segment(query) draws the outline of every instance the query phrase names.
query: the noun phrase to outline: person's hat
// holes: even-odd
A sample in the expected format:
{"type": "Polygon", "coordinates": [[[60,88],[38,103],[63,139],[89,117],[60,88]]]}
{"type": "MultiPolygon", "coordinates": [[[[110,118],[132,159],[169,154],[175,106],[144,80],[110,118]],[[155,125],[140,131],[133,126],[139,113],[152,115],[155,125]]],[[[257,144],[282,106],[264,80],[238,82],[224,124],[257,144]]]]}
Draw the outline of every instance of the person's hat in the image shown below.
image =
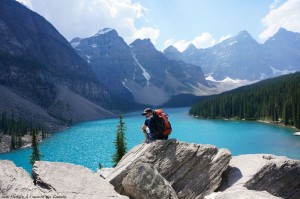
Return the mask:
{"type": "Polygon", "coordinates": [[[145,114],[149,113],[153,111],[149,108],[147,108],[143,111],[142,115],[147,115],[145,114]]]}

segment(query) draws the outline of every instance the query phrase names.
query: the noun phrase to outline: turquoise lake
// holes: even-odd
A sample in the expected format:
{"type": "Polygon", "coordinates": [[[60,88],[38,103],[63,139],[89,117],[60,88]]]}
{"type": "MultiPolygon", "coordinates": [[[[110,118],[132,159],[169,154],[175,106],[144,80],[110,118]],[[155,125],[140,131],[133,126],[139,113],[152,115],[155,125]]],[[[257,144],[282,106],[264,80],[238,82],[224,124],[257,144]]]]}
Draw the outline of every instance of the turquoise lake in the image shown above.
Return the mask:
{"type": "MultiPolygon", "coordinates": [[[[283,155],[295,159],[300,159],[300,136],[293,136],[294,130],[289,128],[281,127],[257,122],[241,121],[207,120],[197,119],[193,118],[188,115],[189,108],[164,109],[169,115],[169,119],[172,124],[173,131],[170,137],[182,141],[192,143],[207,144],[211,144],[221,148],[227,148],[235,155],[251,153],[253,154],[260,153],[268,153],[278,155],[283,155]]],[[[114,144],[116,129],[119,120],[116,118],[79,123],[72,126],[66,130],[61,132],[55,133],[49,138],[40,143],[40,150],[43,155],[42,160],[51,161],[67,162],[82,165],[96,171],[100,162],[106,167],[112,167],[111,159],[114,150],[114,144]]],[[[144,141],[144,136],[140,129],[145,117],[141,116],[142,110],[139,112],[135,112],[124,114],[124,121],[127,128],[125,132],[128,150],[144,141]]],[[[32,152],[31,148],[28,148],[4,154],[0,154],[0,159],[6,159],[14,161],[16,165],[30,171],[31,167],[29,163],[29,158],[32,152]]]]}

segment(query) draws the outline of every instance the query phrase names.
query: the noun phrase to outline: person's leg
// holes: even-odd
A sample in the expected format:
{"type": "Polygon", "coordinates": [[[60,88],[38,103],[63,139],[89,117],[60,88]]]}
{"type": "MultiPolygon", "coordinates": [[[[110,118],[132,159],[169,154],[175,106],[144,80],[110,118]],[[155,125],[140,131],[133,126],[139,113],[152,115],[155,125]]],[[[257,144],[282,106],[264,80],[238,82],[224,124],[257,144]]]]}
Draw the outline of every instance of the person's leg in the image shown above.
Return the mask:
{"type": "Polygon", "coordinates": [[[143,132],[145,136],[146,141],[145,139],[146,143],[147,141],[151,141],[150,140],[149,134],[145,131],[143,131],[143,132]]]}

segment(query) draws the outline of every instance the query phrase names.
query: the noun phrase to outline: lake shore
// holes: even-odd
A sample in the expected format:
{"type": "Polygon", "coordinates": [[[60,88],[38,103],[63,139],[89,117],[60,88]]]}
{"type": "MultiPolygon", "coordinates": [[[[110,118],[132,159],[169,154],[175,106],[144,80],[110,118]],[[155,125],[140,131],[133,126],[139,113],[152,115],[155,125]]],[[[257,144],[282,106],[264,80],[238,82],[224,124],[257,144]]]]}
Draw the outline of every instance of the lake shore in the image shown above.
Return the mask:
{"type": "Polygon", "coordinates": [[[294,126],[292,126],[288,125],[288,126],[283,124],[282,122],[276,122],[278,123],[274,122],[265,120],[255,120],[255,121],[267,124],[272,125],[283,127],[291,129],[295,132],[299,130],[300,130],[300,129],[298,129],[294,126]]]}
{"type": "MultiPolygon", "coordinates": [[[[0,136],[1,140],[0,145],[0,154],[7,153],[13,151],[15,151],[26,148],[31,147],[31,143],[32,139],[30,134],[28,133],[21,138],[22,140],[22,147],[18,148],[14,150],[11,149],[11,136],[3,133],[4,132],[0,131],[0,136]]],[[[60,132],[65,130],[70,126],[57,126],[56,128],[52,128],[50,132],[48,133],[44,139],[42,139],[42,136],[40,132],[37,137],[37,138],[39,142],[41,142],[46,139],[50,138],[53,133],[60,132]]]]}
{"type": "Polygon", "coordinates": [[[226,120],[233,121],[252,121],[266,124],[271,125],[287,128],[291,129],[295,132],[300,131],[300,129],[299,129],[294,126],[288,125],[288,126],[283,124],[282,122],[274,122],[270,120],[260,120],[262,119],[257,120],[253,119],[253,120],[242,119],[232,118],[213,118],[215,119],[209,118],[205,118],[197,116],[191,115],[189,114],[191,117],[199,119],[219,120],[223,120],[228,121],[226,120]]]}

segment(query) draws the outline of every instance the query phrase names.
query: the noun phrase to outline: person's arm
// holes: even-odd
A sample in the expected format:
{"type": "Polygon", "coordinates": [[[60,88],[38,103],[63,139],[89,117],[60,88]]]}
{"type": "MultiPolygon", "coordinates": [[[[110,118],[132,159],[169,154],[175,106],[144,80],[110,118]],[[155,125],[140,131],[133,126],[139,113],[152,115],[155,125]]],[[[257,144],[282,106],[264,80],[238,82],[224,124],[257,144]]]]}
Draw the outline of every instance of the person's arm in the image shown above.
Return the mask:
{"type": "Polygon", "coordinates": [[[144,123],[142,126],[142,130],[145,136],[146,140],[150,140],[149,136],[146,129],[147,127],[144,123]]]}
{"type": "Polygon", "coordinates": [[[146,132],[146,129],[147,127],[144,123],[142,126],[142,131],[145,132],[146,132]]]}
{"type": "Polygon", "coordinates": [[[146,132],[146,128],[148,127],[148,120],[147,118],[144,122],[144,124],[142,126],[142,131],[145,132],[146,132]]]}

